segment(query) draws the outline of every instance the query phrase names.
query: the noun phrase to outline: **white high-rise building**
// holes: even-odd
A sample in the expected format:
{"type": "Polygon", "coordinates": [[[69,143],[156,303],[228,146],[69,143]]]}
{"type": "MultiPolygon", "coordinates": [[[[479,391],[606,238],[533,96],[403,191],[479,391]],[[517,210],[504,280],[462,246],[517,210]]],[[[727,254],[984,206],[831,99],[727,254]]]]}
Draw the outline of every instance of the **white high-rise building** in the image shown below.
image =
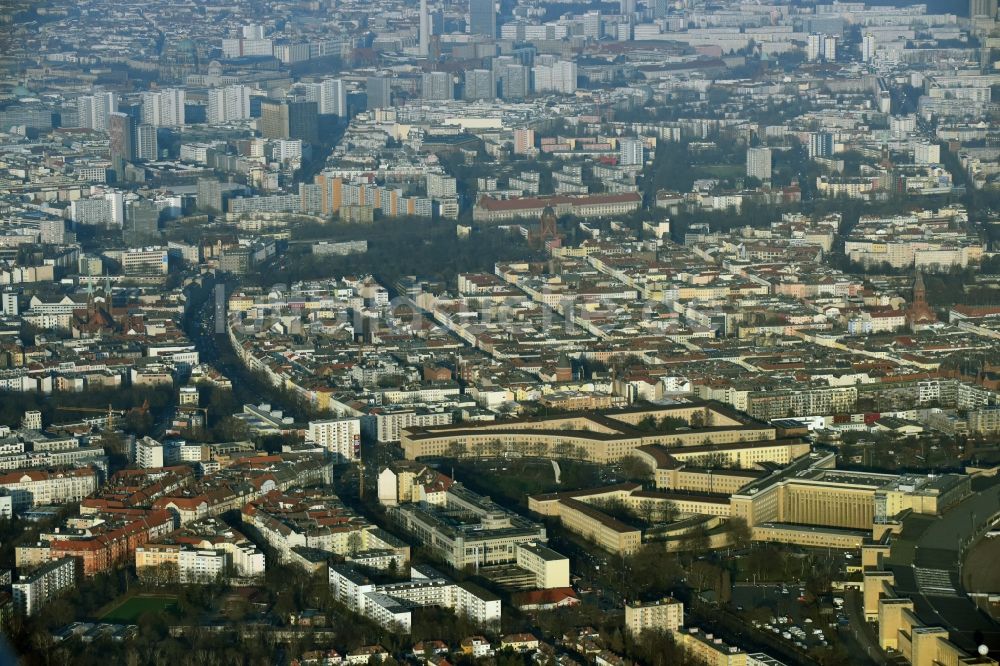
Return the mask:
{"type": "Polygon", "coordinates": [[[891,113],[892,107],[892,100],[890,92],[888,90],[884,90],[879,93],[878,103],[880,112],[887,114],[891,113]]]}
{"type": "Polygon", "coordinates": [[[992,19],[996,17],[997,11],[997,0],[970,0],[969,5],[969,14],[970,18],[988,18],[992,19]]]}
{"type": "Polygon", "coordinates": [[[82,128],[88,128],[93,129],[95,103],[94,96],[81,96],[76,99],[77,117],[77,125],[82,128]]]}
{"type": "Polygon", "coordinates": [[[764,181],[770,181],[772,174],[772,159],[771,150],[766,147],[752,147],[748,149],[746,159],[746,175],[764,181]]]}
{"type": "Polygon", "coordinates": [[[208,98],[207,121],[211,124],[219,124],[232,121],[250,119],[250,107],[251,87],[243,85],[234,85],[221,88],[216,88],[209,91],[208,98]]]}
{"type": "Polygon", "coordinates": [[[9,316],[16,316],[20,314],[19,307],[19,296],[18,292],[10,291],[6,291],[2,293],[2,314],[9,316]]]}
{"type": "Polygon", "coordinates": [[[556,92],[566,94],[575,94],[577,86],[577,64],[571,61],[557,60],[551,57],[542,56],[537,58],[533,70],[536,92],[556,92]]]}
{"type": "Polygon", "coordinates": [[[834,147],[833,134],[826,132],[812,132],[809,137],[808,154],[810,159],[818,157],[828,157],[834,154],[834,147]]]}
{"type": "Polygon", "coordinates": [[[309,426],[306,439],[324,448],[340,461],[350,461],[358,459],[360,446],[360,418],[344,418],[309,422],[309,426]]]}
{"type": "Polygon", "coordinates": [[[186,95],[184,89],[167,89],[157,92],[145,92],[141,94],[142,106],[142,123],[158,127],[172,127],[183,126],[185,119],[184,108],[186,95]]]}
{"type": "Polygon", "coordinates": [[[577,64],[572,61],[562,61],[556,64],[556,70],[553,74],[553,84],[557,91],[567,94],[574,94],[577,89],[577,82],[578,78],[577,69],[577,64]]]}
{"type": "Polygon", "coordinates": [[[143,124],[148,124],[155,127],[163,126],[162,121],[162,104],[159,92],[145,92],[140,95],[142,105],[141,116],[143,124]]]}
{"type": "Polygon", "coordinates": [[[92,226],[111,229],[119,229],[123,226],[124,216],[124,201],[122,192],[114,190],[92,198],[73,200],[70,205],[70,218],[75,225],[92,226]]]}
{"type": "Polygon", "coordinates": [[[923,142],[919,142],[914,145],[914,162],[917,164],[940,164],[940,147],[937,143],[923,142]]]}
{"type": "Polygon", "coordinates": [[[837,38],[834,36],[825,36],[823,39],[823,56],[826,61],[831,62],[835,62],[837,58],[837,38]]]}
{"type": "Polygon", "coordinates": [[[494,99],[496,96],[496,81],[492,70],[480,69],[466,70],[464,74],[464,98],[468,100],[489,99],[494,99]]]}
{"type": "Polygon", "coordinates": [[[429,48],[431,32],[431,23],[427,4],[427,0],[420,0],[419,9],[419,55],[426,57],[429,55],[429,48]]]}
{"type": "Polygon", "coordinates": [[[87,96],[82,96],[77,99],[78,119],[78,126],[101,131],[106,131],[108,127],[108,119],[110,114],[117,111],[118,99],[116,94],[111,92],[105,92],[87,96]]]}
{"type": "Polygon", "coordinates": [[[457,179],[448,175],[429,173],[426,177],[426,187],[428,196],[434,198],[448,198],[457,196],[457,179]]]}
{"type": "Polygon", "coordinates": [[[317,103],[317,113],[323,115],[335,115],[341,118],[346,118],[347,113],[346,88],[343,79],[324,79],[322,82],[306,84],[306,100],[317,103]]]}
{"type": "Polygon", "coordinates": [[[168,446],[150,437],[146,436],[135,441],[134,456],[135,464],[141,468],[159,468],[177,463],[179,456],[179,450],[175,447],[168,446]]]}
{"type": "Polygon", "coordinates": [[[452,100],[454,97],[454,87],[451,75],[446,72],[430,72],[422,74],[422,98],[426,100],[452,100]]]}
{"type": "Polygon", "coordinates": [[[870,32],[864,34],[862,41],[861,48],[862,60],[865,62],[871,62],[874,60],[876,48],[876,40],[874,35],[870,32]]]}
{"type": "Polygon", "coordinates": [[[136,138],[135,143],[136,155],[136,159],[141,160],[156,160],[158,157],[158,145],[157,132],[156,128],[150,125],[138,125],[136,128],[136,138]]]}
{"type": "Polygon", "coordinates": [[[889,126],[891,138],[902,139],[907,137],[916,131],[916,116],[911,114],[900,116],[893,116],[889,118],[889,126]]]}
{"type": "Polygon", "coordinates": [[[245,39],[264,39],[264,27],[260,25],[252,24],[241,27],[241,37],[245,39]]]}
{"type": "Polygon", "coordinates": [[[807,61],[817,61],[820,59],[822,52],[822,36],[818,34],[810,34],[807,38],[807,61]]]}
{"type": "Polygon", "coordinates": [[[619,141],[619,163],[622,165],[640,165],[644,164],[644,141],[633,138],[626,138],[619,141]]]}
{"type": "Polygon", "coordinates": [[[105,198],[109,203],[111,227],[117,229],[124,227],[124,217],[125,205],[123,192],[117,190],[105,194],[105,198]]]}
{"type": "Polygon", "coordinates": [[[302,141],[297,139],[291,140],[280,139],[274,141],[272,152],[273,159],[278,162],[284,162],[297,160],[301,160],[302,156],[302,141]]]}
{"type": "Polygon", "coordinates": [[[40,241],[44,244],[62,244],[65,240],[65,221],[62,219],[44,219],[39,221],[40,241]]]}
{"type": "Polygon", "coordinates": [[[585,13],[581,18],[583,29],[583,36],[590,39],[599,40],[603,34],[603,26],[600,11],[592,10],[585,13]]]}
{"type": "Polygon", "coordinates": [[[74,586],[76,582],[76,562],[74,558],[67,557],[47,562],[28,576],[23,576],[11,586],[11,592],[15,609],[20,615],[30,616],[34,614],[45,604],[63,590],[74,586]]]}

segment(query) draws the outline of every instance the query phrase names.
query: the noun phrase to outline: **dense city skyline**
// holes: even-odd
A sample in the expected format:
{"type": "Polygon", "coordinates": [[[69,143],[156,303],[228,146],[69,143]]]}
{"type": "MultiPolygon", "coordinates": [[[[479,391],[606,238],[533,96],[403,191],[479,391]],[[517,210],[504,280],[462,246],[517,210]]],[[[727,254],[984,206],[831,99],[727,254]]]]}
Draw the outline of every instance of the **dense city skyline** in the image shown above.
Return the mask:
{"type": "Polygon", "coordinates": [[[344,664],[679,666],[995,665],[1000,651],[1000,540],[1000,68],[997,0],[894,2],[439,0],[176,1],[11,0],[0,12],[0,664],[330,666],[344,664]]]}

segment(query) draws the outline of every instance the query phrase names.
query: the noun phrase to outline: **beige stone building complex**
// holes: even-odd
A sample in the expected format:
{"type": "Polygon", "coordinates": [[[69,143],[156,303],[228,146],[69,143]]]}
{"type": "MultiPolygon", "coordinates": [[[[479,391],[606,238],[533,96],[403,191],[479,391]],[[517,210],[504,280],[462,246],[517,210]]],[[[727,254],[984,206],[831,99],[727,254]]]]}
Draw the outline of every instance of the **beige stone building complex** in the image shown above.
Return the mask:
{"type": "Polygon", "coordinates": [[[673,632],[675,641],[687,651],[695,660],[708,666],[747,666],[747,653],[739,648],[727,644],[710,633],[704,633],[695,627],[673,632]]]}
{"type": "MultiPolygon", "coordinates": [[[[775,427],[744,417],[717,403],[707,402],[664,407],[575,413],[547,418],[403,428],[400,439],[406,458],[412,460],[427,457],[476,457],[504,455],[581,459],[597,463],[612,463],[632,455],[640,447],[652,445],[680,448],[741,444],[774,440],[777,434],[775,427]],[[657,426],[666,419],[683,421],[687,426],[672,428],[657,426]]],[[[708,449],[700,449],[700,455],[708,455],[708,449]]]]}
{"type": "MultiPolygon", "coordinates": [[[[969,493],[969,477],[955,474],[925,476],[880,474],[835,470],[833,453],[808,453],[783,466],[764,460],[751,469],[685,467],[675,456],[676,451],[647,446],[637,451],[637,458],[655,462],[654,477],[658,491],[644,491],[639,483],[628,483],[600,488],[530,496],[529,509],[541,515],[558,517],[566,528],[594,541],[603,548],[616,553],[632,553],[647,541],[660,541],[668,548],[679,547],[669,534],[644,535],[641,529],[609,514],[609,507],[620,507],[650,523],[680,521],[695,529],[699,519],[708,533],[710,547],[726,546],[730,541],[724,522],[738,520],[745,523],[753,540],[810,546],[856,549],[898,526],[898,517],[909,513],[935,515],[969,493]]],[[[808,445],[793,440],[772,443],[767,447],[779,458],[808,449],[808,445]]],[[[717,452],[724,460],[730,449],[747,445],[718,446],[717,452]]],[[[685,530],[672,530],[673,537],[681,537],[685,530]]]]}
{"type": "Polygon", "coordinates": [[[976,654],[970,654],[951,641],[949,630],[939,626],[928,626],[916,615],[913,599],[897,595],[893,589],[893,578],[890,572],[866,572],[864,598],[866,616],[873,605],[878,623],[878,641],[883,650],[893,650],[913,666],[937,666],[941,664],[965,665],[982,664],[997,664],[996,660],[976,654]]]}

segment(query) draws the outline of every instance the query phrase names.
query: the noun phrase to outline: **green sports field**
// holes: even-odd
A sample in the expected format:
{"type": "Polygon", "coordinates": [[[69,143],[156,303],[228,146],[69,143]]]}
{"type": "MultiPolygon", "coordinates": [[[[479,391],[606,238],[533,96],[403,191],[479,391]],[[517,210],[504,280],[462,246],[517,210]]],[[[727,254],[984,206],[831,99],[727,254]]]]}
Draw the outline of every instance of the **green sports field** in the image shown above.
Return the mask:
{"type": "Polygon", "coordinates": [[[135,623],[137,619],[147,612],[158,612],[168,610],[176,607],[176,597],[167,595],[158,596],[152,595],[139,595],[129,598],[103,615],[102,621],[111,623],[128,624],[135,623]]]}

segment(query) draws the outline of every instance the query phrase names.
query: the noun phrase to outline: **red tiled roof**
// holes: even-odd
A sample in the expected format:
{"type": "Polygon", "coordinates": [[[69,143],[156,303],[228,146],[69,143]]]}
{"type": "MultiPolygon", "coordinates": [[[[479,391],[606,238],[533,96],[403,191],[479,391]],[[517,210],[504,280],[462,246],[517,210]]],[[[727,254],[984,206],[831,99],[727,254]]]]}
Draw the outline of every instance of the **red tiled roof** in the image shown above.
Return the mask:
{"type": "Polygon", "coordinates": [[[572,586],[564,588],[556,588],[523,592],[513,595],[514,606],[546,605],[556,604],[569,599],[579,600],[572,586]]]}

